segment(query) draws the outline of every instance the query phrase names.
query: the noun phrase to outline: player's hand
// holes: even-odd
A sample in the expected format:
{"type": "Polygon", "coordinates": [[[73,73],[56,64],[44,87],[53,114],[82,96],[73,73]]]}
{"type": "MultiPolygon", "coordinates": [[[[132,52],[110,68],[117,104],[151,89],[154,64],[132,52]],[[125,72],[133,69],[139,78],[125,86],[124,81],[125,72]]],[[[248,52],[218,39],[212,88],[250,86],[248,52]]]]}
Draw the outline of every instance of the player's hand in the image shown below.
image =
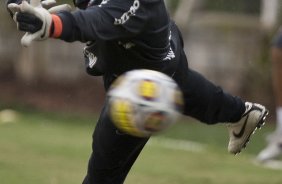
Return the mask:
{"type": "MultiPolygon", "coordinates": [[[[6,3],[7,9],[11,16],[13,19],[13,17],[15,13],[16,12],[18,11],[18,7],[17,5],[21,4],[23,0],[6,0],[6,3]],[[8,4],[11,7],[9,8],[8,9],[8,4]]],[[[55,6],[56,4],[56,0],[41,0],[41,4],[44,8],[48,9],[55,6]]]]}
{"type": "Polygon", "coordinates": [[[23,1],[20,5],[10,4],[8,6],[9,9],[13,8],[13,10],[16,10],[14,17],[14,19],[17,24],[17,26],[19,30],[27,32],[24,36],[21,41],[22,46],[28,46],[34,40],[43,40],[49,37],[50,35],[52,24],[52,17],[50,13],[46,9],[42,7],[40,0],[31,0],[30,5],[27,1],[23,1]]]}
{"type": "Polygon", "coordinates": [[[22,37],[21,44],[24,46],[29,46],[33,40],[43,40],[53,35],[53,31],[54,27],[51,13],[57,13],[61,11],[71,11],[71,6],[67,4],[57,5],[59,6],[54,6],[56,2],[55,0],[47,0],[40,2],[40,0],[31,0],[30,5],[27,1],[23,1],[20,5],[14,3],[8,4],[8,8],[15,12],[14,19],[17,24],[17,28],[21,31],[28,32],[22,37]],[[53,7],[47,10],[46,10],[43,6],[48,7],[53,7]]]}
{"type": "Polygon", "coordinates": [[[43,8],[48,9],[49,13],[54,14],[54,13],[58,13],[62,11],[70,11],[68,12],[72,11],[72,9],[71,5],[67,4],[64,4],[56,5],[56,2],[57,4],[56,0],[41,0],[41,4],[43,8]]]}

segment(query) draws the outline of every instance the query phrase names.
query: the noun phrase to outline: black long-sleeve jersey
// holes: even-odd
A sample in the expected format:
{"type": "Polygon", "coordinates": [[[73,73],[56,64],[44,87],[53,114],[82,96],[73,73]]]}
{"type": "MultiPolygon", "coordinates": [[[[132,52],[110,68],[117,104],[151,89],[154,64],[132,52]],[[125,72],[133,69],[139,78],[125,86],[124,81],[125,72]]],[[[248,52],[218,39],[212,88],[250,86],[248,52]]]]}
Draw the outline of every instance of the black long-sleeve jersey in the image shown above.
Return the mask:
{"type": "Polygon", "coordinates": [[[88,43],[85,49],[85,53],[87,57],[87,73],[94,75],[119,75],[129,70],[143,68],[161,71],[169,75],[173,75],[177,65],[178,49],[182,44],[181,36],[175,24],[170,19],[163,0],[103,0],[101,5],[89,7],[85,10],[80,10],[73,12],[62,12],[58,14],[62,22],[62,32],[59,38],[68,42],[79,41],[88,43]]]}

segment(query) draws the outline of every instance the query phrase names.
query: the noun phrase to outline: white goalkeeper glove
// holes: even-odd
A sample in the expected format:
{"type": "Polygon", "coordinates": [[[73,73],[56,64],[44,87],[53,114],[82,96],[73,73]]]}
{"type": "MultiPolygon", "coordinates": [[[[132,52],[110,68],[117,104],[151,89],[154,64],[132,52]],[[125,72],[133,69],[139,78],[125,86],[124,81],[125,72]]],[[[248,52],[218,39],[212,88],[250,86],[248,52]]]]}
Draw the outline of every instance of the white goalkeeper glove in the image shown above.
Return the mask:
{"type": "MultiPolygon", "coordinates": [[[[53,19],[51,13],[56,13],[63,10],[67,11],[71,11],[71,6],[66,4],[53,7],[48,10],[44,9],[42,5],[40,0],[31,0],[29,5],[28,1],[23,1],[20,5],[16,4],[9,4],[8,7],[12,12],[15,12],[14,19],[17,24],[18,29],[27,33],[22,37],[21,42],[22,46],[29,46],[33,40],[44,40],[51,36],[52,36],[54,30],[53,19]]],[[[46,0],[45,5],[53,5],[55,1],[51,0],[46,0]]]]}
{"type": "MultiPolygon", "coordinates": [[[[19,11],[19,7],[18,5],[22,3],[25,0],[8,0],[6,1],[7,9],[9,12],[11,16],[12,17],[13,17],[15,13],[19,11]],[[9,5],[9,9],[8,7],[9,5]]],[[[56,0],[41,0],[41,5],[46,9],[48,9],[54,7],[56,4],[57,3],[56,0]]],[[[28,0],[27,0],[28,2],[30,1],[28,0]]]]}

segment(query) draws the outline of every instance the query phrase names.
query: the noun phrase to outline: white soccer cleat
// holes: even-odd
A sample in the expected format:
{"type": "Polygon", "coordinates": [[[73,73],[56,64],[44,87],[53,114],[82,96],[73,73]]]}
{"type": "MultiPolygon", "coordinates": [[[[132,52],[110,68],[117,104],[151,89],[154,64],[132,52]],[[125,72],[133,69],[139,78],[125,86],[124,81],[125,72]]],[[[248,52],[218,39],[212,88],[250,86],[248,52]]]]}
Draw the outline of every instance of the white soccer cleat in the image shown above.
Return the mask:
{"type": "Polygon", "coordinates": [[[278,158],[278,157],[282,155],[282,136],[281,134],[279,138],[278,135],[275,139],[275,136],[272,141],[268,144],[269,145],[258,154],[257,159],[260,162],[265,162],[270,160],[274,160],[278,158]]]}
{"type": "Polygon", "coordinates": [[[242,118],[236,123],[231,123],[227,125],[228,129],[230,138],[228,146],[228,151],[231,153],[236,154],[240,153],[243,148],[245,148],[250,139],[250,137],[257,129],[264,125],[266,116],[268,115],[268,110],[263,106],[259,104],[247,102],[245,103],[246,107],[246,110],[242,116],[242,118]]]}

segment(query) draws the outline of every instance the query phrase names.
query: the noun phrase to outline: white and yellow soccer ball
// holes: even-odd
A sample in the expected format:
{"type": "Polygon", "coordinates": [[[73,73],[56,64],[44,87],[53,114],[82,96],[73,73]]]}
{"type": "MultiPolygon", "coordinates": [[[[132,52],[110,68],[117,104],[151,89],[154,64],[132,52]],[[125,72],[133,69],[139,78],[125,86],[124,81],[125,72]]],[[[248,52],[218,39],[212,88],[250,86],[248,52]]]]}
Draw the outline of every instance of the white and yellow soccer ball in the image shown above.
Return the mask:
{"type": "Polygon", "coordinates": [[[147,137],[161,132],[177,122],[178,118],[180,117],[183,106],[183,99],[181,91],[175,81],[165,74],[155,71],[143,69],[138,70],[134,70],[127,72],[119,77],[112,85],[108,93],[109,105],[109,114],[116,127],[123,132],[130,135],[140,137],[147,137]]]}

